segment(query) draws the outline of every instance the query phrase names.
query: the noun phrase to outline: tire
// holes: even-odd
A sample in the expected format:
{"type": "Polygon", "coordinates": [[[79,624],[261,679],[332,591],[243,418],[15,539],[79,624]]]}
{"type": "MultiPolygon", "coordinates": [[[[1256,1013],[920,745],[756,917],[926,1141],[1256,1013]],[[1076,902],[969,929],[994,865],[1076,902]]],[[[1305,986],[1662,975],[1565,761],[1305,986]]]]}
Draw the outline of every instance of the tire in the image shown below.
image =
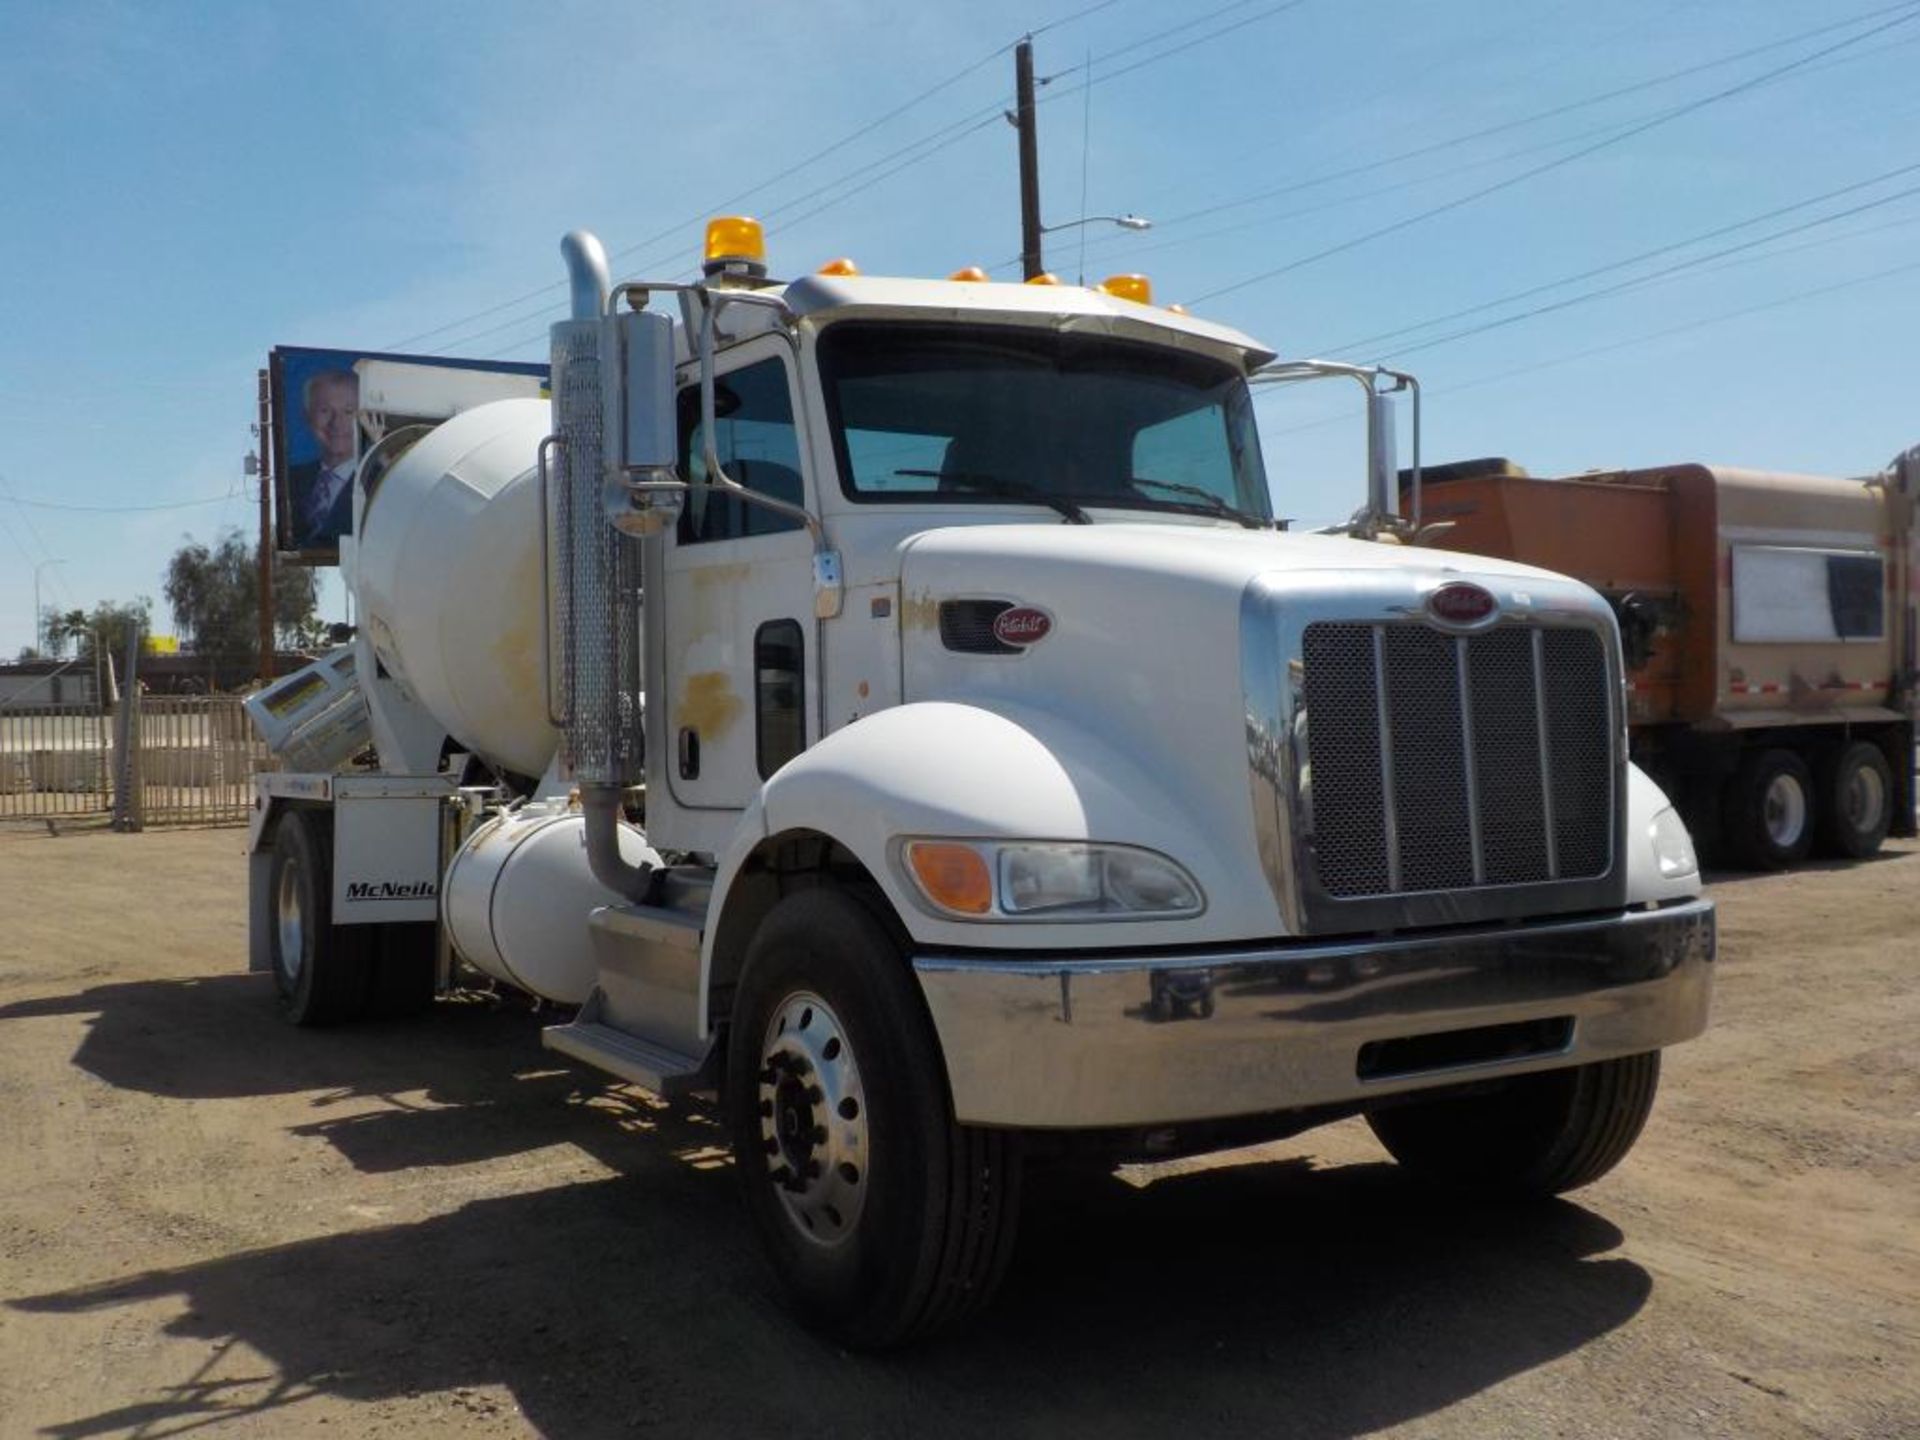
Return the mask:
{"type": "Polygon", "coordinates": [[[1638,1138],[1656,1095],[1660,1064],[1658,1051],[1515,1078],[1495,1092],[1408,1103],[1369,1114],[1368,1124],[1394,1159],[1411,1171],[1449,1185],[1522,1197],[1546,1197],[1589,1184],[1620,1163],[1638,1138]]]}
{"type": "Polygon", "coordinates": [[[1723,839],[1734,860],[1747,868],[1763,870],[1781,869],[1801,861],[1808,854],[1814,837],[1815,791],[1807,764],[1792,750],[1778,748],[1755,751],[1743,759],[1728,785],[1723,839]]]}
{"type": "Polygon", "coordinates": [[[780,1284],[803,1321],[855,1349],[885,1349],[956,1327],[987,1304],[1004,1273],[1017,1224],[1020,1162],[1014,1137],[954,1122],[937,1038],[901,949],[881,917],[850,892],[828,887],[791,894],[771,910],[751,942],[736,998],[729,1040],[726,1101],[732,1143],[747,1209],[780,1284]]]}
{"type": "Polygon", "coordinates": [[[280,1012],[291,1023],[305,1027],[333,1024],[357,1017],[365,1008],[368,986],[365,939],[353,929],[335,929],[331,915],[331,843],[322,820],[313,813],[294,810],[284,815],[275,828],[269,886],[271,960],[280,1012]]]}
{"type": "Polygon", "coordinates": [[[1888,834],[1893,811],[1895,791],[1892,771],[1880,747],[1870,742],[1855,741],[1846,745],[1822,767],[1819,776],[1817,841],[1823,854],[1859,860],[1877,853],[1888,834]]]}
{"type": "Polygon", "coordinates": [[[386,1019],[408,1018],[421,1014],[432,1005],[437,989],[438,927],[434,921],[389,923],[374,927],[367,1010],[372,1017],[386,1019]]]}

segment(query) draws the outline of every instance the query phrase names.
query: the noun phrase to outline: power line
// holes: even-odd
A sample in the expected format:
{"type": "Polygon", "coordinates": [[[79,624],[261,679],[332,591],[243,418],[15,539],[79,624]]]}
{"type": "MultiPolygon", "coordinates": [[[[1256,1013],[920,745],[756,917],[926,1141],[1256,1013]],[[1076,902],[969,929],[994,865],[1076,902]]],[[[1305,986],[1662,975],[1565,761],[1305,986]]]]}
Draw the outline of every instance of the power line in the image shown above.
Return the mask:
{"type": "MultiPolygon", "coordinates": [[[[728,209],[801,172],[858,141],[982,69],[1010,51],[1014,42],[1008,42],[797,162],[780,169],[749,188],[706,207],[687,220],[678,222],[612,254],[614,260],[627,259],[681,234],[707,216],[728,209]]],[[[565,291],[565,282],[552,282],[510,299],[381,347],[388,350],[400,350],[460,328],[467,324],[565,291]]],[[[1077,22],[1114,5],[1120,0],[1102,0],[1042,24],[1031,33],[1036,35],[1077,22]]]]}
{"type": "Polygon", "coordinates": [[[1909,8],[1904,15],[1771,70],[1681,105],[1635,125],[1621,133],[1446,202],[1337,243],[1303,257],[1198,295],[1189,304],[1198,304],[1293,271],[1460,208],[1570,164],[1714,104],[1722,102],[1885,31],[1920,18],[1920,10],[1909,8]]]}
{"type": "MultiPolygon", "coordinates": [[[[916,151],[904,160],[825,200],[800,214],[766,229],[769,234],[789,230],[827,210],[835,207],[902,171],[921,163],[935,154],[982,130],[1000,122],[1001,108],[997,103],[990,114],[975,117],[973,123],[954,133],[935,132],[946,136],[930,146],[921,141],[905,149],[916,151]]],[[[483,358],[495,358],[517,351],[541,338],[546,333],[544,329],[527,332],[500,348],[487,353],[483,358]]]]}
{"type": "MultiPolygon", "coordinates": [[[[1868,274],[1786,295],[1609,343],[1522,364],[1451,385],[1433,387],[1425,392],[1431,398],[1492,384],[1678,336],[1920,270],[1920,261],[1911,261],[1868,274]]],[[[1348,421],[1351,415],[1345,412],[1289,426],[1263,429],[1263,437],[1296,434],[1348,421]]],[[[1255,393],[1255,404],[1280,394],[1282,387],[1272,387],[1255,393]]]]}
{"type": "Polygon", "coordinates": [[[1920,194],[1920,184],[1876,200],[1865,202],[1825,217],[1818,218],[1690,260],[1682,261],[1651,273],[1436,337],[1387,352],[1379,358],[1398,358],[1561,310],[1635,289],[1724,257],[1749,250],[1764,244],[1920,194]]]}
{"type": "MultiPolygon", "coordinates": [[[[1141,245],[1122,237],[1091,243],[1095,260],[1125,254],[1128,258],[1184,246],[1257,227],[1270,225],[1436,182],[1441,179],[1609,133],[1635,122],[1636,116],[1608,124],[1435,171],[1306,206],[1229,223],[1207,230],[1141,245]]],[[[1759,47],[1551,110],[1427,146],[1353,166],[1155,222],[1156,230],[1172,229],[1199,217],[1256,204],[1467,143],[1498,131],[1517,128],[1635,90],[1643,89],[1835,29],[1828,25],[1759,47]]],[[[1920,44],[1918,36],[1806,67],[1800,77],[1842,65],[1854,64],[1905,46],[1920,44]]],[[[989,269],[1006,269],[1006,261],[989,269]]],[[[1841,24],[1857,24],[1863,16],[1841,24]]]]}
{"type": "MultiPolygon", "coordinates": [[[[1089,78],[1080,85],[1050,93],[1041,100],[1042,104],[1065,99],[1093,85],[1107,83],[1264,19],[1298,8],[1308,0],[1283,0],[1251,15],[1242,17],[1216,30],[1148,56],[1129,65],[1101,73],[1097,78],[1089,78]]],[[[1241,8],[1248,0],[1238,0],[1230,4],[1115,51],[1094,58],[1094,64],[1103,64],[1144,45],[1198,25],[1228,11],[1241,8]]],[[[1043,83],[1049,83],[1072,70],[1048,77],[1043,83]]]]}
{"type": "Polygon", "coordinates": [[[1449,393],[1490,384],[1525,373],[1530,373],[1700,330],[1730,321],[1920,270],[1920,261],[1912,261],[1865,275],[1754,304],[1628,339],[1516,367],[1449,386],[1435,393],[1449,393]]]}
{"type": "MultiPolygon", "coordinates": [[[[1920,169],[1919,161],[1831,190],[1617,260],[1448,313],[1327,348],[1327,353],[1346,353],[1408,335],[1628,267],[1877,185],[1920,169]]],[[[1844,212],[1813,223],[1823,224],[1852,212],[1844,212]]]]}
{"type": "Polygon", "coordinates": [[[1098,2],[1070,14],[1045,23],[1029,32],[1027,38],[1035,38],[1052,30],[1073,23],[1109,8],[1120,0],[1098,0],[1098,2]]]}
{"type": "MultiPolygon", "coordinates": [[[[41,564],[55,559],[53,551],[34,524],[23,505],[19,510],[19,520],[41,553],[41,564]]],[[[0,473],[0,488],[4,489],[7,498],[18,507],[21,503],[11,481],[4,473],[0,473]]],[[[49,581],[49,588],[56,591],[63,591],[67,588],[57,576],[49,581]]]]}
{"type": "MultiPolygon", "coordinates": [[[[1094,259],[1125,255],[1130,258],[1185,246],[1255,227],[1268,226],[1419,187],[1537,153],[1576,144],[1590,138],[1615,132],[1631,122],[1617,121],[1607,125],[1466,162],[1451,167],[1270,215],[1260,216],[1173,239],[1137,245],[1123,238],[1094,245],[1094,259]]],[[[989,268],[1002,270],[1018,258],[989,268]]]]}
{"type": "Polygon", "coordinates": [[[1726,66],[1899,11],[1912,11],[1914,0],[1903,0],[1898,4],[1882,7],[1835,22],[1831,22],[1753,47],[1688,66],[1540,111],[1394,154],[1178,214],[1156,221],[1158,228],[1167,228],[1227,210],[1238,208],[1420,158],[1516,129],[1522,128],[1726,66]]]}
{"type": "Polygon", "coordinates": [[[220,495],[185,501],[151,504],[130,504],[96,505],[53,501],[10,494],[9,498],[14,505],[46,510],[97,513],[124,513],[166,511],[190,508],[225,502],[233,497],[232,489],[220,495]]]}

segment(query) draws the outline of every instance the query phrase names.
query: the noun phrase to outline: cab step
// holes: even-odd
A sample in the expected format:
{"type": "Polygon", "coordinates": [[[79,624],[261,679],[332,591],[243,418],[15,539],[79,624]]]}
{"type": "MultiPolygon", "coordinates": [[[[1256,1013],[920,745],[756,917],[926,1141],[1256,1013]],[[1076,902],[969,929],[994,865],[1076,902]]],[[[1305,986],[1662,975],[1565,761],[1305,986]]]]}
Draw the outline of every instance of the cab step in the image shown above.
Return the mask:
{"type": "Polygon", "coordinates": [[[717,1088],[717,1052],[711,1044],[704,1055],[687,1054],[651,1042],[603,1021],[602,994],[596,987],[571,1023],[546,1027],[541,1036],[545,1047],[607,1072],[670,1101],[717,1088]]]}

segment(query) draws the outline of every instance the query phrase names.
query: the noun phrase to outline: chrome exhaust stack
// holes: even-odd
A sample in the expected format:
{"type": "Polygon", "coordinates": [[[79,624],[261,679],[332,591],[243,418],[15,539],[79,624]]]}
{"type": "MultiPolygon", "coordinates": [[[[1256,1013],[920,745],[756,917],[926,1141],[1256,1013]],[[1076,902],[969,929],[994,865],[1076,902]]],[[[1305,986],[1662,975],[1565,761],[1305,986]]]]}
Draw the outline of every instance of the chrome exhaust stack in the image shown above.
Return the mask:
{"type": "Polygon", "coordinates": [[[646,899],[654,870],[624,861],[618,843],[623,791],[644,778],[641,641],[642,541],[609,525],[602,499],[608,463],[609,398],[620,395],[618,340],[607,315],[610,285],[607,257],[599,240],[589,232],[575,230],[561,241],[571,289],[571,318],[551,328],[553,420],[556,481],[546,498],[552,564],[550,641],[549,709],[562,731],[562,768],[577,784],[584,814],[587,856],[595,880],[633,901],[646,899]]]}

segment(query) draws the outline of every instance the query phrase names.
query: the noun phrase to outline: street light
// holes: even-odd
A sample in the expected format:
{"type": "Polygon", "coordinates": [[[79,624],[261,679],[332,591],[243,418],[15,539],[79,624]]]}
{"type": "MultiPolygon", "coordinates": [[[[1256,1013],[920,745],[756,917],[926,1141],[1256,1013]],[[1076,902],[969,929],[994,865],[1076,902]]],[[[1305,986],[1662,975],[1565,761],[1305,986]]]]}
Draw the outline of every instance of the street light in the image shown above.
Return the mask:
{"type": "Polygon", "coordinates": [[[34,605],[35,617],[34,622],[35,648],[43,657],[45,652],[45,629],[42,614],[40,592],[40,572],[47,567],[66,563],[63,559],[51,558],[37,563],[34,567],[34,605]]]}
{"type": "Polygon", "coordinates": [[[1122,215],[1104,215],[1090,216],[1054,225],[1041,225],[1040,232],[1045,234],[1079,227],[1094,223],[1111,223],[1130,231],[1144,231],[1151,228],[1153,222],[1146,218],[1130,213],[1122,215]]]}

